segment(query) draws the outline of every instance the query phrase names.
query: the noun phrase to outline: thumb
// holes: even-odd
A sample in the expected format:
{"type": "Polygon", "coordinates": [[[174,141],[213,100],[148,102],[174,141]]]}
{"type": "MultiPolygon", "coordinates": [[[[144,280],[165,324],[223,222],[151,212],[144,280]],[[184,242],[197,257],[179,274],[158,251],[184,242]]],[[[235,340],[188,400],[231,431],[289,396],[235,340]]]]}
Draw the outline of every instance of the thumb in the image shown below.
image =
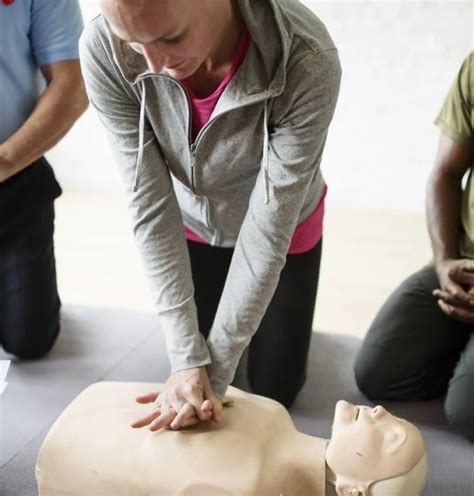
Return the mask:
{"type": "Polygon", "coordinates": [[[210,413],[212,410],[214,406],[212,401],[210,399],[206,399],[203,403],[201,407],[201,411],[210,413]]]}
{"type": "Polygon", "coordinates": [[[221,419],[221,416],[223,408],[222,402],[216,397],[214,397],[213,402],[214,407],[212,411],[212,420],[217,423],[220,423],[221,419]]]}
{"type": "Polygon", "coordinates": [[[208,386],[205,390],[205,396],[206,400],[203,404],[203,407],[212,404],[212,420],[217,423],[219,423],[221,419],[221,414],[223,409],[222,402],[217,398],[212,390],[211,386],[208,386]]]}
{"type": "Polygon", "coordinates": [[[206,373],[207,379],[204,385],[204,399],[212,402],[212,419],[215,423],[219,423],[221,420],[221,415],[223,408],[222,403],[218,397],[214,393],[209,376],[206,373]]]}

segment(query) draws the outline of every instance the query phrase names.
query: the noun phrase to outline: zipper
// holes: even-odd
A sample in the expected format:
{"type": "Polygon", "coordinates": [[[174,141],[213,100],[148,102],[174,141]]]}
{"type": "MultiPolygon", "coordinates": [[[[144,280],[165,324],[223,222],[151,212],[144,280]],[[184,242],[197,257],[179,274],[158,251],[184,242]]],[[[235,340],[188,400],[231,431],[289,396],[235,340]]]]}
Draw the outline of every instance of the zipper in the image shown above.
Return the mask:
{"type": "Polygon", "coordinates": [[[168,77],[178,85],[183,93],[186,99],[188,106],[189,119],[188,120],[188,142],[190,151],[191,163],[191,188],[194,194],[196,193],[195,174],[196,158],[195,154],[197,138],[193,143],[192,138],[193,115],[192,104],[190,97],[183,84],[173,78],[164,75],[164,77],[168,77]]]}
{"type": "MultiPolygon", "coordinates": [[[[181,90],[183,92],[188,104],[189,117],[188,122],[188,140],[191,159],[191,185],[193,193],[196,193],[195,175],[196,161],[196,150],[202,137],[213,123],[219,118],[236,109],[227,110],[216,117],[207,122],[199,132],[193,143],[192,136],[192,105],[190,97],[183,84],[177,80],[165,74],[149,74],[141,77],[135,82],[138,82],[147,78],[162,77],[173,81],[181,90]]],[[[265,97],[237,107],[239,109],[261,102],[271,97],[270,95],[265,95],[265,97]]]]}
{"type": "MultiPolygon", "coordinates": [[[[222,113],[216,118],[209,120],[201,129],[198,133],[194,141],[192,139],[192,128],[193,124],[192,120],[193,116],[192,105],[191,99],[183,84],[177,80],[166,75],[156,75],[163,77],[168,78],[174,82],[181,90],[183,92],[188,104],[189,119],[188,122],[188,136],[191,161],[191,188],[194,193],[196,193],[196,183],[195,179],[196,161],[196,150],[200,141],[201,141],[202,137],[213,123],[219,118],[233,110],[228,110],[222,113]]],[[[256,102],[252,102],[238,107],[240,109],[266,99],[262,99],[256,102]]]]}
{"type": "Polygon", "coordinates": [[[196,162],[195,151],[196,145],[192,142],[190,146],[191,164],[191,184],[193,192],[195,193],[195,170],[196,162]]]}
{"type": "MultiPolygon", "coordinates": [[[[188,100],[190,120],[189,127],[190,157],[191,155],[191,179],[192,191],[196,193],[195,175],[196,163],[196,150],[203,136],[214,123],[221,117],[229,113],[234,109],[228,110],[220,114],[216,117],[207,122],[201,129],[193,142],[191,137],[192,121],[192,106],[188,95],[181,83],[177,82],[178,85],[182,87],[182,88],[185,93],[188,100]]],[[[254,104],[266,100],[263,98],[257,101],[242,105],[237,108],[241,109],[254,104]]]]}

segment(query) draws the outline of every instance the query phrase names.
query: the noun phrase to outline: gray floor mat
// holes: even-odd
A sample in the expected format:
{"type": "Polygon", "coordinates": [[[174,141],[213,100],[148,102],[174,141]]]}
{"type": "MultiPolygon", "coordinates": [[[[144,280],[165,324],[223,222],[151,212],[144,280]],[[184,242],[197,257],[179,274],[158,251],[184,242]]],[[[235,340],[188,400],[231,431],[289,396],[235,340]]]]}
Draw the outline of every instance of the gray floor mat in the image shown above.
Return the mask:
{"type": "MultiPolygon", "coordinates": [[[[159,382],[166,380],[169,368],[164,347],[164,340],[154,315],[121,310],[67,307],[63,311],[63,323],[60,337],[54,349],[47,358],[39,361],[13,362],[8,377],[8,387],[0,399],[0,496],[36,496],[34,466],[39,447],[51,424],[72,399],[83,389],[92,383],[102,380],[141,381],[159,382]]],[[[306,433],[329,438],[334,406],[339,398],[356,403],[371,404],[357,391],[352,372],[352,362],[360,341],[354,337],[316,333],[313,338],[310,352],[309,377],[291,412],[298,429],[306,433]]],[[[422,431],[427,442],[429,461],[428,485],[425,492],[425,496],[474,496],[474,446],[448,430],[440,400],[420,403],[383,402],[390,411],[415,423],[422,431]]],[[[235,385],[245,388],[244,362],[235,385]]],[[[11,358],[0,350],[0,360],[11,358]]]]}

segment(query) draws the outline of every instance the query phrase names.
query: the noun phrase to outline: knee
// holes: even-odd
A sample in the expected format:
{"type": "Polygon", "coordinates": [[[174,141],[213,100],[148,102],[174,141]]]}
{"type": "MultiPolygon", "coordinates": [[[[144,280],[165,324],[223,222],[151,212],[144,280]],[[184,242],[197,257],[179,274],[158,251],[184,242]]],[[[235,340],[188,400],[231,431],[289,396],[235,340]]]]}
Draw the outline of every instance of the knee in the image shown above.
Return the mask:
{"type": "Polygon", "coordinates": [[[30,360],[43,358],[46,354],[50,352],[55,342],[59,332],[59,318],[53,323],[49,324],[48,327],[35,325],[24,330],[24,332],[16,327],[14,335],[8,337],[2,342],[2,346],[5,351],[20,359],[30,360]]]}
{"type": "Polygon", "coordinates": [[[12,346],[8,345],[4,345],[3,347],[6,352],[14,356],[19,359],[24,360],[34,360],[43,358],[50,350],[52,346],[43,348],[33,348],[27,345],[21,343],[12,346]]]}
{"type": "Polygon", "coordinates": [[[447,418],[451,428],[470,441],[474,443],[474,398],[472,395],[472,390],[474,386],[474,377],[467,376],[461,379],[455,379],[448,390],[445,402],[445,410],[447,418]]]}
{"type": "Polygon", "coordinates": [[[363,345],[356,357],[353,370],[356,383],[361,392],[370,399],[382,399],[386,393],[388,384],[385,376],[383,372],[386,366],[386,360],[377,349],[363,345]]]}

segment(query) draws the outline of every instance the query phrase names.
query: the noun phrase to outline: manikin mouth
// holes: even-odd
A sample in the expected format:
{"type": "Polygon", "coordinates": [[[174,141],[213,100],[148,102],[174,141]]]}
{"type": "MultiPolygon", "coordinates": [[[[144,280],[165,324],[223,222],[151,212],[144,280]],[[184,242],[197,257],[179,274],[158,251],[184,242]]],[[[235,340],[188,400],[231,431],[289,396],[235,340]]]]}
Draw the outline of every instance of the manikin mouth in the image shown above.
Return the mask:
{"type": "Polygon", "coordinates": [[[357,408],[356,416],[355,421],[357,421],[360,413],[360,408],[357,408]]]}

